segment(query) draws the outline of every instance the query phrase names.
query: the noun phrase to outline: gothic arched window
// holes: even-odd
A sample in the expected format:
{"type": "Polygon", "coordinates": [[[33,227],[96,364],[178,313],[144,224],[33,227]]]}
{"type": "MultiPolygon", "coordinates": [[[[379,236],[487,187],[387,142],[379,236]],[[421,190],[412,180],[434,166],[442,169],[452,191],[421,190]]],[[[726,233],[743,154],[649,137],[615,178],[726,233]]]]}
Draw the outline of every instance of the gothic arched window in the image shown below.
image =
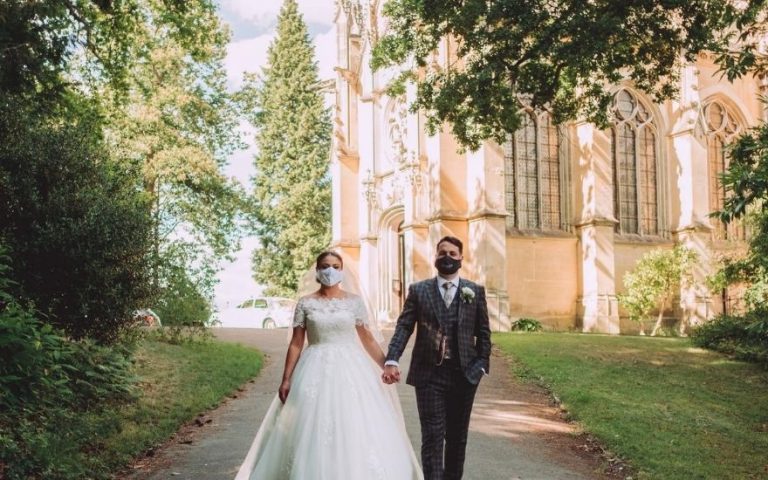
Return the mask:
{"type": "Polygon", "coordinates": [[[615,96],[613,108],[614,124],[612,128],[612,143],[615,215],[619,222],[616,228],[619,233],[647,235],[659,235],[659,222],[657,182],[657,151],[656,142],[657,134],[652,113],[628,90],[620,90],[615,96]]]}
{"type": "Polygon", "coordinates": [[[511,137],[511,141],[507,142],[505,154],[505,182],[506,208],[509,215],[507,223],[510,228],[545,230],[567,230],[565,219],[562,188],[564,184],[560,144],[560,129],[553,124],[549,113],[526,110],[522,112],[522,122],[520,127],[511,137]]]}
{"type": "MultiPolygon", "coordinates": [[[[709,203],[710,211],[717,211],[722,210],[726,197],[726,192],[722,184],[720,177],[727,167],[726,145],[740,132],[741,128],[734,115],[725,105],[717,101],[712,101],[704,108],[704,117],[706,126],[709,187],[709,203]]],[[[713,234],[715,239],[724,240],[729,239],[745,239],[745,232],[743,222],[733,221],[727,225],[718,219],[713,219],[714,229],[713,234]]]]}

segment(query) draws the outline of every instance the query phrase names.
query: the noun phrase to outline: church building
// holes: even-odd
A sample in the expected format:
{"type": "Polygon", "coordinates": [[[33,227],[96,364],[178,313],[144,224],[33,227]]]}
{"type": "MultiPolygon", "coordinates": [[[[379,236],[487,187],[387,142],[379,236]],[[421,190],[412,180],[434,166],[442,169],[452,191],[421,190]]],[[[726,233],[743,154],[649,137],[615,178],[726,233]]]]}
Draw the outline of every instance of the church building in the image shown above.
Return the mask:
{"type": "MultiPolygon", "coordinates": [[[[338,51],[332,158],[333,202],[332,247],[346,254],[360,275],[360,286],[381,323],[396,321],[411,283],[434,276],[435,243],[446,234],[464,240],[464,262],[460,275],[486,286],[492,331],[506,331],[517,318],[536,318],[549,329],[612,333],[638,331],[617,303],[617,295],[623,291],[623,277],[647,251],[682,244],[699,253],[694,285],[684,288],[667,316],[697,324],[729,308],[729,293],[708,291],[705,282],[719,257],[744,250],[747,232],[742,224],[725,225],[708,215],[722,207],[725,195],[717,177],[728,166],[724,148],[733,137],[764,119],[763,84],[752,77],[730,82],[719,74],[713,58],[705,54],[682,69],[678,96],[659,105],[628,82],[613,86],[612,126],[605,130],[581,121],[555,126],[549,113],[522,107],[524,123],[505,146],[488,141],[476,151],[462,151],[447,127],[435,135],[426,133],[424,115],[408,112],[415,94],[412,88],[402,97],[389,97],[386,88],[396,72],[370,70],[371,45],[386,32],[386,21],[381,12],[384,0],[337,0],[335,23],[338,51]]],[[[436,61],[445,63],[454,47],[446,39],[436,61]]]]}

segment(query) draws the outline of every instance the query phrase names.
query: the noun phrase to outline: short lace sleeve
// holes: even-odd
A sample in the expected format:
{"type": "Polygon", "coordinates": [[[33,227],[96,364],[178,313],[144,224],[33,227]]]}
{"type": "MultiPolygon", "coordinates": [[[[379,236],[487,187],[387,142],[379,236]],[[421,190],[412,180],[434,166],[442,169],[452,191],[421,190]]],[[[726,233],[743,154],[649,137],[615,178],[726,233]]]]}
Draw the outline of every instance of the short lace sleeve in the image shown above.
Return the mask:
{"type": "Polygon", "coordinates": [[[355,322],[356,326],[368,326],[369,322],[368,315],[365,305],[361,297],[356,297],[354,303],[354,309],[353,307],[355,322]]]}
{"type": "Polygon", "coordinates": [[[291,327],[299,327],[306,328],[306,315],[304,307],[304,301],[302,297],[298,302],[295,308],[293,322],[291,327]]]}

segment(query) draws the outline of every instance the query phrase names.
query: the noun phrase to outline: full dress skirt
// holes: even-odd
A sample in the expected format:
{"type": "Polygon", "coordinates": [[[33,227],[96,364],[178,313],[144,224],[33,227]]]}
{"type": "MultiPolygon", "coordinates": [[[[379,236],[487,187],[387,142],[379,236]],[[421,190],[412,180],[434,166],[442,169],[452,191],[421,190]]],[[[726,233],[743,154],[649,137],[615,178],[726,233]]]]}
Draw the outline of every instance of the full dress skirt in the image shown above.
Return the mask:
{"type": "Polygon", "coordinates": [[[235,480],[417,480],[423,477],[406,432],[395,388],[382,383],[379,369],[370,358],[356,337],[355,325],[364,321],[362,302],[357,296],[343,301],[334,302],[321,299],[299,301],[296,324],[307,328],[309,345],[302,353],[293,374],[290,392],[284,405],[275,397],[264,419],[235,480]]]}

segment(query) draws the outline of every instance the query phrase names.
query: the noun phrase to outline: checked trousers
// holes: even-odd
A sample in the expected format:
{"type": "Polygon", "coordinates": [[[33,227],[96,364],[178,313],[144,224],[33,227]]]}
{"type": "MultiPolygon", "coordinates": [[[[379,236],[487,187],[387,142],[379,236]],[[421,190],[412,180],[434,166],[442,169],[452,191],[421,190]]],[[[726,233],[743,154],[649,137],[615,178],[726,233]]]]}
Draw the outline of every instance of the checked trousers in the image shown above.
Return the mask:
{"type": "Polygon", "coordinates": [[[436,367],[434,373],[424,385],[416,387],[416,396],[422,434],[422,444],[421,451],[423,471],[425,480],[461,480],[463,473],[469,421],[477,386],[468,382],[461,369],[457,359],[446,359],[441,365],[436,367]]]}

